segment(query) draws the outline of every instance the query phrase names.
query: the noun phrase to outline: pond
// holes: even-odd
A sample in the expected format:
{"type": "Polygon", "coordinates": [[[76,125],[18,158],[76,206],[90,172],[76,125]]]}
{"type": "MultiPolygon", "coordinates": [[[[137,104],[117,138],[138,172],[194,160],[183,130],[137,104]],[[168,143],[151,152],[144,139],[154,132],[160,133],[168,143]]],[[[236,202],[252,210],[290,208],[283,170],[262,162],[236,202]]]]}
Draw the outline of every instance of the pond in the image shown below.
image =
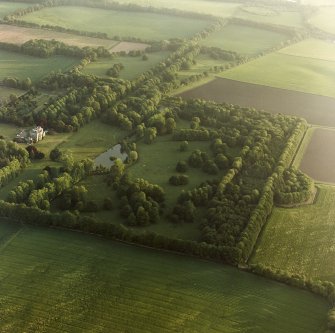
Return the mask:
{"type": "Polygon", "coordinates": [[[123,152],[121,152],[121,144],[117,144],[100,155],[94,160],[94,162],[96,166],[100,166],[100,165],[104,167],[109,168],[114,165],[114,160],[113,162],[110,158],[112,157],[121,159],[124,162],[127,158],[128,157],[127,153],[123,152]]]}

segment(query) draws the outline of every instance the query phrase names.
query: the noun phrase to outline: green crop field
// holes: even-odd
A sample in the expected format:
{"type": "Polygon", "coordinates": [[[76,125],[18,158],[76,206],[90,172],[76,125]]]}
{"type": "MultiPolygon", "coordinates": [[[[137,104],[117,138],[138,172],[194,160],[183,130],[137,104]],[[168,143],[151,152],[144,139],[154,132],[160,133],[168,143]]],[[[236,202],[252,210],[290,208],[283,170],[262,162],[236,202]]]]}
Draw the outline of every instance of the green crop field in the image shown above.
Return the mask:
{"type": "Polygon", "coordinates": [[[111,59],[99,59],[85,67],[83,71],[86,74],[92,74],[101,77],[109,78],[106,74],[107,70],[111,68],[114,64],[118,63],[122,63],[125,67],[120,73],[120,78],[131,80],[135,78],[144,72],[148,70],[168,57],[169,52],[157,52],[148,54],[148,60],[144,61],[141,57],[133,57],[129,56],[123,57],[118,57],[111,59]]]}
{"type": "Polygon", "coordinates": [[[288,38],[286,35],[253,27],[231,24],[226,26],[221,30],[210,34],[202,43],[207,46],[218,47],[222,49],[236,52],[242,54],[258,54],[279,44],[288,38]]]}
{"type": "Polygon", "coordinates": [[[70,68],[75,65],[78,61],[78,59],[61,56],[55,56],[48,58],[41,58],[0,50],[0,80],[8,76],[15,77],[22,79],[29,77],[34,81],[38,80],[45,76],[52,71],[65,70],[70,68]]]}
{"type": "Polygon", "coordinates": [[[48,8],[28,14],[22,18],[23,20],[44,25],[44,24],[60,26],[84,31],[99,32],[107,33],[111,37],[117,36],[126,37],[137,37],[142,39],[157,40],[173,38],[177,38],[190,37],[194,34],[204,29],[209,23],[209,21],[199,19],[195,19],[166,15],[147,13],[143,12],[121,11],[108,10],[93,8],[64,6],[66,7],[58,7],[48,8]]]}
{"type": "Polygon", "coordinates": [[[317,13],[313,16],[311,18],[309,21],[311,24],[322,30],[330,33],[335,34],[335,23],[334,19],[335,15],[335,6],[330,6],[328,7],[321,7],[317,9],[317,13]]]}
{"type": "Polygon", "coordinates": [[[0,326],[1,332],[142,332],[220,332],[235,333],[239,332],[310,333],[323,332],[328,306],[324,300],[309,293],[228,267],[181,256],[118,244],[86,235],[63,231],[17,226],[2,222],[0,226],[0,280],[0,313],[5,314],[1,317],[0,326]]]}
{"type": "Polygon", "coordinates": [[[303,25],[302,15],[297,11],[290,10],[286,10],[282,8],[278,8],[274,7],[274,8],[263,6],[265,7],[259,6],[247,6],[242,9],[238,9],[235,13],[235,16],[242,19],[265,23],[288,26],[293,27],[302,27],[303,25]]]}
{"type": "Polygon", "coordinates": [[[1,0],[0,5],[0,17],[2,18],[7,15],[11,13],[20,8],[24,8],[29,6],[32,4],[28,3],[12,2],[8,2],[4,1],[3,3],[1,0]]]}
{"type": "Polygon", "coordinates": [[[204,14],[208,14],[225,18],[231,16],[235,13],[236,9],[242,5],[238,3],[223,2],[200,0],[119,0],[118,3],[133,3],[138,5],[147,6],[151,6],[161,8],[176,8],[181,10],[195,12],[204,14]]]}
{"type": "Polygon", "coordinates": [[[267,265],[271,265],[292,272],[305,275],[308,277],[331,281],[335,282],[335,268],[334,264],[335,258],[335,209],[334,205],[335,195],[335,187],[324,185],[319,185],[319,193],[315,204],[313,205],[287,209],[283,208],[275,208],[269,221],[261,237],[254,255],[251,260],[252,263],[261,263],[267,265]]]}
{"type": "Polygon", "coordinates": [[[222,73],[220,76],[225,78],[274,87],[316,94],[326,96],[335,97],[335,62],[305,57],[301,57],[293,56],[281,53],[273,53],[222,73]]]}

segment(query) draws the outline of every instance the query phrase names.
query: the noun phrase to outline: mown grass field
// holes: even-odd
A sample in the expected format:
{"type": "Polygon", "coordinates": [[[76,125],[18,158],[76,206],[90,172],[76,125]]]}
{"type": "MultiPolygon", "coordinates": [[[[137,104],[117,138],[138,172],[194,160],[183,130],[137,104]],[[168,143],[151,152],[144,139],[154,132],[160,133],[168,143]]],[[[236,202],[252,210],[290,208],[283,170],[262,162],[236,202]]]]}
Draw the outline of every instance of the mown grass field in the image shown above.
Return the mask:
{"type": "Polygon", "coordinates": [[[274,266],[292,272],[306,275],[307,277],[335,282],[335,209],[334,205],[335,197],[335,187],[324,185],[318,185],[319,191],[315,204],[313,205],[287,209],[283,208],[275,208],[264,230],[251,262],[274,266]]]}
{"type": "Polygon", "coordinates": [[[114,64],[121,63],[124,65],[124,69],[120,73],[120,78],[131,80],[135,78],[144,72],[145,72],[168,57],[169,52],[157,52],[148,54],[148,60],[144,61],[141,57],[133,57],[129,56],[123,57],[118,57],[111,59],[99,59],[85,67],[83,71],[86,74],[92,74],[101,77],[107,78],[109,77],[106,73],[114,64]]]}
{"type": "Polygon", "coordinates": [[[55,25],[84,31],[97,32],[104,32],[110,37],[118,36],[125,37],[131,36],[151,40],[160,40],[162,39],[190,37],[194,34],[204,29],[209,23],[209,21],[168,15],[155,14],[142,12],[122,11],[107,10],[94,8],[63,6],[65,7],[58,7],[48,8],[25,15],[22,19],[26,21],[41,24],[55,25]]]}
{"type": "Polygon", "coordinates": [[[335,34],[335,23],[334,19],[335,15],[335,7],[333,2],[331,6],[327,6],[318,8],[316,14],[312,16],[309,22],[316,27],[322,30],[330,33],[335,34]]]}
{"type": "Polygon", "coordinates": [[[1,247],[0,252],[0,311],[2,315],[0,323],[0,330],[5,333],[14,332],[127,332],[131,333],[148,332],[193,332],[206,333],[217,332],[232,333],[243,332],[308,333],[323,332],[328,306],[324,300],[309,293],[249,274],[240,272],[233,268],[176,255],[106,241],[86,235],[57,230],[15,226],[1,223],[0,228],[1,247]]]}
{"type": "Polygon", "coordinates": [[[216,16],[225,18],[231,16],[235,13],[236,9],[242,5],[238,3],[221,2],[201,0],[120,0],[119,3],[132,3],[143,6],[151,6],[161,8],[176,8],[181,10],[213,15],[216,16]]]}
{"type": "Polygon", "coordinates": [[[13,2],[5,1],[1,1],[0,4],[0,17],[2,18],[7,15],[11,13],[20,8],[24,8],[29,6],[32,4],[27,3],[13,2]]]}
{"type": "Polygon", "coordinates": [[[274,7],[258,6],[245,6],[245,9],[240,8],[235,12],[235,16],[242,19],[265,23],[287,26],[294,27],[303,27],[303,20],[301,15],[298,11],[288,10],[278,7],[279,8],[274,7]]]}
{"type": "Polygon", "coordinates": [[[0,124],[0,135],[4,137],[7,140],[11,140],[15,137],[19,130],[20,129],[16,126],[11,124],[1,123],[0,124]]]}
{"type": "Polygon", "coordinates": [[[0,50],[0,80],[8,76],[12,77],[16,77],[20,79],[24,79],[30,77],[34,83],[52,71],[65,70],[69,69],[77,63],[78,59],[68,57],[60,56],[55,56],[48,58],[40,58],[22,54],[0,50]]]}
{"type": "Polygon", "coordinates": [[[206,46],[217,47],[222,49],[236,52],[241,54],[252,55],[268,50],[286,40],[288,37],[284,34],[248,26],[232,24],[225,26],[222,30],[212,33],[201,43],[206,46]]]}
{"type": "Polygon", "coordinates": [[[95,120],[81,128],[76,132],[67,135],[59,144],[59,148],[72,154],[75,160],[79,160],[87,158],[91,158],[93,159],[122,140],[126,134],[126,132],[116,127],[105,124],[99,120],[95,120]]]}
{"type": "Polygon", "coordinates": [[[300,57],[279,53],[273,53],[222,73],[220,76],[225,78],[279,88],[293,90],[326,96],[335,97],[335,62],[305,57],[300,57]]]}

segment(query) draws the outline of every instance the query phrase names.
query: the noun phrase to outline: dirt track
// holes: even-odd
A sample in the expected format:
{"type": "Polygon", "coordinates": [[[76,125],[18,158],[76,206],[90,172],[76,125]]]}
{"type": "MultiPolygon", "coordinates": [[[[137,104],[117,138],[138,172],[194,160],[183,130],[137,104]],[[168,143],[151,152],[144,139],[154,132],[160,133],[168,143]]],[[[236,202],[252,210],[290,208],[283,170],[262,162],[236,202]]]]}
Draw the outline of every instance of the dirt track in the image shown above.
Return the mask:
{"type": "Polygon", "coordinates": [[[214,101],[235,104],[245,107],[252,107],[274,113],[279,113],[298,116],[306,119],[309,123],[326,126],[331,126],[335,127],[335,99],[328,97],[287,90],[241,82],[227,79],[218,78],[204,85],[182,93],[180,96],[184,98],[201,98],[214,101]]]}
{"type": "Polygon", "coordinates": [[[300,169],[314,179],[321,182],[328,182],[335,183],[335,130],[327,129],[316,129],[313,134],[312,139],[305,153],[302,161],[300,165],[300,169]]]}

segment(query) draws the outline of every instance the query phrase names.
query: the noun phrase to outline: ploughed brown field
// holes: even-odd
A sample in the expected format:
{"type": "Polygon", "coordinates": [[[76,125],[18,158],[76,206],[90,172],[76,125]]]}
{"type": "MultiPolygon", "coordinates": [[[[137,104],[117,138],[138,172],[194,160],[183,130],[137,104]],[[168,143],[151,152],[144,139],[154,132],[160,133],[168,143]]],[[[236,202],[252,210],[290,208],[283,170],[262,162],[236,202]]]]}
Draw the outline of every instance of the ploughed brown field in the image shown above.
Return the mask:
{"type": "Polygon", "coordinates": [[[326,182],[335,183],[335,130],[329,129],[323,129],[315,129],[311,141],[308,146],[305,153],[300,165],[300,169],[314,179],[321,182],[326,182]]]}
{"type": "Polygon", "coordinates": [[[50,40],[54,39],[66,43],[66,44],[81,47],[89,46],[94,47],[102,46],[113,52],[125,51],[128,52],[132,50],[143,50],[149,45],[141,43],[121,42],[113,40],[98,38],[89,37],[65,33],[49,30],[20,27],[9,25],[4,25],[0,24],[0,42],[14,43],[20,45],[32,39],[43,39],[50,40]]]}
{"type": "Polygon", "coordinates": [[[318,125],[329,126],[335,126],[335,99],[328,97],[288,90],[253,84],[221,78],[218,78],[208,83],[182,93],[178,96],[189,99],[192,98],[198,98],[239,105],[245,107],[252,107],[274,113],[280,113],[289,115],[293,115],[305,118],[309,123],[318,125]]]}

